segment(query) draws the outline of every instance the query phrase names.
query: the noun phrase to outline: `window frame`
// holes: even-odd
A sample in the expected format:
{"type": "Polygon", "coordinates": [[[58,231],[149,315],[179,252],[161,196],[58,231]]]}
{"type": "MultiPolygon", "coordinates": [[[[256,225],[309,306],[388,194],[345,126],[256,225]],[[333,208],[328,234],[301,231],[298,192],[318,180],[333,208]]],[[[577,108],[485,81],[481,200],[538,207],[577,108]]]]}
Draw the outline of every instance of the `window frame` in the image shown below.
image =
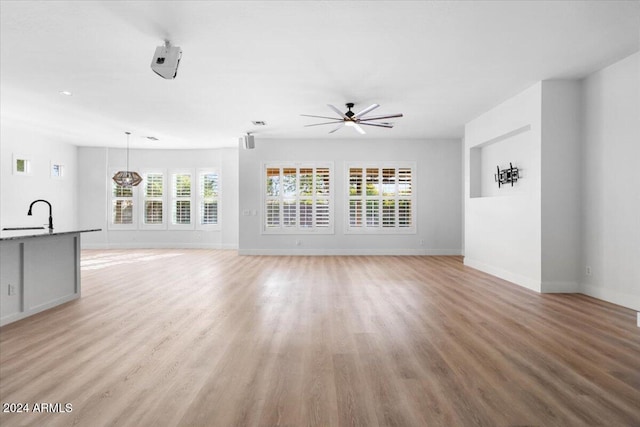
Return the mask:
{"type": "Polygon", "coordinates": [[[167,183],[167,174],[165,169],[147,169],[140,171],[144,181],[138,186],[142,188],[138,191],[139,197],[140,214],[139,221],[139,230],[163,230],[167,228],[168,219],[167,218],[168,211],[167,204],[167,192],[168,188],[167,183]],[[162,201],[162,212],[163,220],[161,224],[146,224],[146,202],[149,200],[162,201]],[[146,187],[148,180],[147,176],[152,174],[161,174],[162,176],[163,193],[161,197],[147,197],[146,192],[146,187]]]}
{"type": "Polygon", "coordinates": [[[417,163],[413,161],[379,161],[371,162],[350,161],[345,162],[344,177],[345,199],[344,233],[361,235],[376,234],[417,234],[417,206],[418,202],[416,192],[418,187],[417,182],[417,163]],[[386,196],[381,192],[374,197],[366,197],[366,169],[378,169],[379,182],[383,182],[383,169],[395,169],[395,176],[397,180],[398,169],[411,169],[411,195],[407,197],[399,195],[397,184],[394,197],[386,196]],[[411,200],[411,227],[399,227],[399,200],[411,200]],[[355,227],[351,225],[351,201],[358,199],[364,200],[362,216],[364,220],[363,226],[355,227]],[[354,168],[362,169],[363,195],[355,196],[350,195],[351,177],[351,171],[354,168]],[[366,200],[378,200],[377,216],[378,226],[366,226],[366,200]],[[384,226],[384,207],[383,200],[394,198],[394,226],[384,226]]]}
{"type": "Polygon", "coordinates": [[[221,205],[222,197],[221,190],[222,186],[221,181],[221,175],[219,169],[211,167],[213,168],[198,168],[195,172],[196,179],[195,204],[196,220],[195,227],[197,230],[212,231],[216,231],[221,230],[221,223],[222,221],[221,216],[222,212],[221,205]],[[204,196],[201,191],[202,183],[202,175],[206,174],[211,172],[217,176],[217,193],[216,197],[217,205],[217,223],[213,224],[202,224],[202,215],[200,205],[203,202],[204,196]]]}
{"type": "Polygon", "coordinates": [[[140,170],[143,180],[141,184],[132,188],[132,198],[114,196],[114,187],[115,183],[112,178],[117,171],[124,170],[124,167],[116,168],[110,166],[107,178],[107,230],[144,230],[148,231],[179,230],[220,231],[222,227],[222,178],[219,167],[213,167],[168,169],[158,168],[147,168],[140,170]],[[145,224],[145,203],[147,199],[145,189],[148,175],[153,173],[162,174],[163,178],[163,194],[161,198],[154,198],[163,202],[163,224],[145,224]],[[175,186],[173,175],[186,174],[191,175],[191,183],[189,200],[191,224],[173,224],[172,212],[174,200],[175,186]],[[202,173],[214,173],[217,177],[217,224],[200,224],[202,220],[200,209],[200,204],[204,197],[200,192],[202,173]],[[113,224],[114,218],[113,205],[115,200],[131,200],[132,206],[132,224],[113,224]]]}
{"type": "Polygon", "coordinates": [[[167,175],[167,179],[170,181],[168,187],[170,192],[168,196],[167,211],[167,219],[168,229],[173,230],[195,230],[195,225],[194,204],[195,200],[194,193],[194,169],[172,169],[167,175]],[[173,210],[174,204],[178,199],[185,200],[187,199],[184,197],[175,197],[176,187],[174,177],[176,175],[188,175],[191,177],[190,182],[190,194],[188,199],[190,203],[190,224],[175,224],[173,221],[173,210]]]}
{"type": "Polygon", "coordinates": [[[23,155],[21,154],[13,153],[12,160],[12,171],[14,175],[23,176],[28,176],[32,175],[33,171],[33,162],[30,156],[23,155]],[[21,160],[24,162],[24,170],[22,171],[18,170],[17,162],[21,160]]]}
{"type": "Polygon", "coordinates": [[[114,186],[117,185],[112,178],[117,172],[124,169],[124,167],[120,168],[115,168],[111,170],[108,176],[109,183],[108,192],[108,230],[134,230],[138,229],[138,206],[137,187],[131,187],[132,193],[131,199],[132,205],[132,220],[131,224],[118,224],[114,223],[114,216],[113,205],[114,201],[130,199],[129,197],[118,196],[114,195],[114,186]]]}
{"type": "MultiPolygon", "coordinates": [[[[262,162],[260,177],[261,183],[261,214],[260,218],[261,222],[261,234],[268,235],[287,235],[298,234],[302,235],[313,234],[325,234],[323,235],[335,234],[335,217],[334,213],[335,207],[335,185],[334,187],[335,175],[334,166],[333,162],[321,161],[275,161],[271,162],[262,162]],[[294,199],[296,208],[296,219],[297,225],[293,227],[284,227],[281,219],[279,227],[267,227],[267,200],[274,200],[277,196],[267,196],[267,169],[279,168],[281,178],[285,169],[296,169],[296,188],[295,195],[286,197],[281,191],[277,197],[280,202],[279,212],[280,218],[284,217],[283,204],[284,199],[294,199]],[[317,194],[313,190],[311,195],[305,196],[300,196],[300,169],[307,169],[309,168],[313,169],[313,175],[316,176],[316,170],[320,168],[324,168],[328,169],[329,186],[329,194],[325,197],[317,194]],[[311,227],[300,227],[299,203],[300,199],[309,199],[313,199],[313,222],[311,227]],[[326,200],[329,206],[327,211],[328,219],[328,226],[324,227],[318,227],[315,214],[318,200],[326,200]]],[[[313,186],[315,190],[315,179],[313,186]]]]}
{"type": "Polygon", "coordinates": [[[67,170],[66,166],[62,163],[57,161],[52,160],[51,162],[50,160],[50,166],[49,170],[50,174],[50,178],[56,180],[62,180],[66,178],[67,170]],[[54,167],[58,167],[58,175],[54,174],[54,167]]]}

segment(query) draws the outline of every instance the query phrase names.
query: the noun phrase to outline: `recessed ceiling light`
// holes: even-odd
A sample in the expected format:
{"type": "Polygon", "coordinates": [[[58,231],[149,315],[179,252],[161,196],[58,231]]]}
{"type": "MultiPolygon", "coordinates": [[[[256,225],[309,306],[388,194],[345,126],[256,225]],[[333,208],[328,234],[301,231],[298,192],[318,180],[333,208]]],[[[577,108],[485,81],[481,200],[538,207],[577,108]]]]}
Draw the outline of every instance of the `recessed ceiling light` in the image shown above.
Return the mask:
{"type": "Polygon", "coordinates": [[[60,91],[59,94],[66,96],[72,96],[72,93],[69,91],[63,90],[65,91],[60,91]]]}
{"type": "Polygon", "coordinates": [[[264,121],[252,121],[253,125],[258,126],[266,126],[266,122],[264,121]]]}

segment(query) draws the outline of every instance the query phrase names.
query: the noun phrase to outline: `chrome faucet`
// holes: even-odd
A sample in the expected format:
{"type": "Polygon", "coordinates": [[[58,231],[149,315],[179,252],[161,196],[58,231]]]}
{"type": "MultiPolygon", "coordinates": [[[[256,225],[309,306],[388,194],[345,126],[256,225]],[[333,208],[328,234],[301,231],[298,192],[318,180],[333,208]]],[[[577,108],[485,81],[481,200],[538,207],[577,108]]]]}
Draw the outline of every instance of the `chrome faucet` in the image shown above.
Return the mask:
{"type": "Polygon", "coordinates": [[[29,208],[27,215],[30,216],[32,215],[32,208],[35,203],[39,202],[43,202],[48,204],[49,208],[49,222],[48,226],[50,234],[52,232],[53,232],[52,208],[51,203],[43,199],[39,199],[32,202],[29,208]]]}

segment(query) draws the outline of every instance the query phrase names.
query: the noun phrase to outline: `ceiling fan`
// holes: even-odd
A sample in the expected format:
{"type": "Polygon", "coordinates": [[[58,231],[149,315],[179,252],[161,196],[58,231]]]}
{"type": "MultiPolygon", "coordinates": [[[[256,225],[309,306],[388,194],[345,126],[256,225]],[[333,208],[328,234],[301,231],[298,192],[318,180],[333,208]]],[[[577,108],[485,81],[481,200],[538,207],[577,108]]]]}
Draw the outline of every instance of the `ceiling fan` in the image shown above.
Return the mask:
{"type": "Polygon", "coordinates": [[[344,113],[331,104],[326,104],[340,117],[331,117],[301,114],[301,116],[328,119],[333,121],[306,125],[304,127],[332,124],[339,125],[328,133],[332,133],[340,129],[345,126],[352,127],[361,134],[366,134],[361,125],[389,128],[393,128],[393,123],[387,122],[377,122],[380,120],[399,117],[403,117],[402,113],[374,116],[365,116],[381,105],[374,104],[357,113],[350,110],[354,107],[354,103],[345,103],[348,111],[344,113]]]}

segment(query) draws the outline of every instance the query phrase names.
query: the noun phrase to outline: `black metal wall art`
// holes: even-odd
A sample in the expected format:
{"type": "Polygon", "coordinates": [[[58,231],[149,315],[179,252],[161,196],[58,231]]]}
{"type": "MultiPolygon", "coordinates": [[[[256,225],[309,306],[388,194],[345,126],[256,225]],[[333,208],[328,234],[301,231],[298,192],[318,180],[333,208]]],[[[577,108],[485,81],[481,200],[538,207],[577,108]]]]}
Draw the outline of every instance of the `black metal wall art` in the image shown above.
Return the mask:
{"type": "Polygon", "coordinates": [[[503,185],[511,182],[511,187],[516,182],[520,176],[518,168],[514,168],[510,162],[510,167],[507,169],[500,170],[499,166],[497,166],[497,174],[494,175],[495,179],[498,184],[499,188],[503,185]]]}

